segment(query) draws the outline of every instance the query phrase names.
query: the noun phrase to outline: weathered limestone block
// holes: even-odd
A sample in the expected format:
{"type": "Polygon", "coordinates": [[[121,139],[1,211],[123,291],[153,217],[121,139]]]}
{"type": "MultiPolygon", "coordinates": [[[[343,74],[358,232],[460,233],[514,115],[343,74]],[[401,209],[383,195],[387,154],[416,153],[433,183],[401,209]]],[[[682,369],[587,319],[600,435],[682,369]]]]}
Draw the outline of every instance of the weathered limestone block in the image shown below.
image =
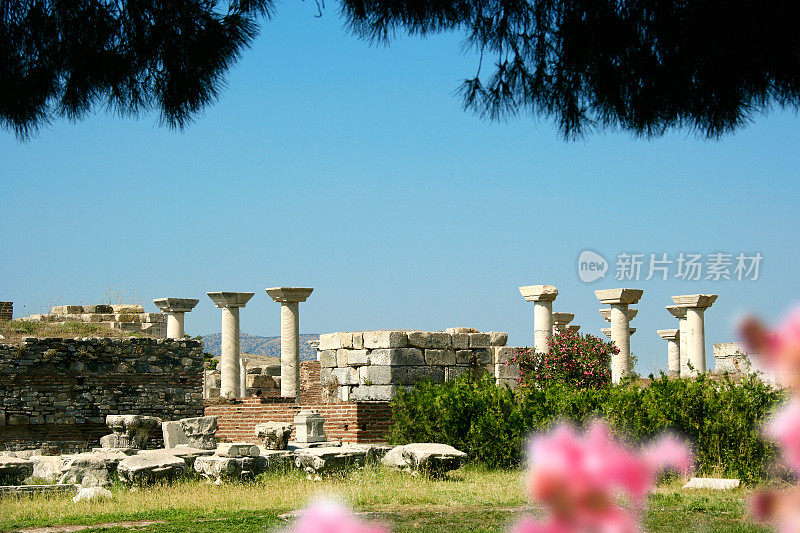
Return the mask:
{"type": "Polygon", "coordinates": [[[117,473],[122,480],[131,483],[147,483],[157,481],[164,479],[172,479],[186,474],[186,464],[183,459],[167,453],[160,453],[158,454],[138,454],[122,460],[117,467],[117,473]]]}
{"type": "Polygon", "coordinates": [[[309,474],[322,474],[345,469],[357,466],[362,466],[366,463],[367,453],[366,449],[348,446],[332,447],[307,448],[295,451],[295,466],[300,469],[304,470],[309,474]]]}
{"type": "Polygon", "coordinates": [[[496,364],[495,367],[495,373],[494,371],[495,378],[508,379],[518,379],[520,370],[518,364],[509,364],[503,363],[501,364],[496,364]]]}
{"type": "Polygon", "coordinates": [[[99,439],[103,448],[120,449],[141,449],[145,447],[151,433],[155,431],[160,427],[161,421],[159,418],[140,415],[108,415],[106,418],[106,424],[114,432],[99,439]]]}
{"type": "Polygon", "coordinates": [[[390,400],[394,397],[399,386],[393,385],[361,385],[353,388],[349,395],[349,401],[386,401],[390,400]]]}
{"type": "Polygon", "coordinates": [[[460,378],[471,373],[471,369],[466,366],[452,366],[445,369],[445,381],[452,381],[460,378]]]}
{"type": "Polygon", "coordinates": [[[89,305],[83,306],[83,313],[100,314],[109,314],[113,313],[113,309],[112,309],[111,305],[100,304],[98,305],[89,305]]]}
{"type": "Polygon", "coordinates": [[[446,444],[428,443],[413,443],[393,448],[381,460],[384,465],[407,471],[415,471],[431,475],[437,476],[460,467],[467,458],[467,454],[446,444]]]}
{"type": "Polygon", "coordinates": [[[397,348],[395,349],[376,349],[371,351],[369,355],[369,360],[372,365],[394,365],[398,366],[421,365],[426,364],[422,350],[415,348],[397,348]]]}
{"type": "Polygon", "coordinates": [[[426,364],[431,365],[444,366],[456,364],[456,355],[454,351],[450,349],[425,349],[425,360],[426,364]]]}
{"type": "Polygon", "coordinates": [[[489,348],[491,338],[489,333],[469,333],[470,344],[470,348],[489,348]]]}
{"type": "Polygon", "coordinates": [[[204,416],[200,417],[187,418],[179,420],[182,429],[187,438],[188,443],[191,447],[208,450],[216,448],[216,442],[215,433],[217,429],[217,416],[204,416]]]}
{"type": "Polygon", "coordinates": [[[266,458],[261,456],[253,457],[226,457],[214,455],[196,458],[194,465],[194,470],[209,480],[213,480],[217,484],[221,484],[223,481],[236,478],[241,479],[250,479],[259,473],[267,469],[268,463],[266,458]]]}
{"type": "Polygon", "coordinates": [[[264,447],[270,450],[286,450],[289,438],[293,428],[293,424],[270,421],[265,423],[257,424],[254,429],[254,433],[256,437],[262,439],[264,447]]]}
{"type": "Polygon", "coordinates": [[[144,450],[139,451],[137,455],[155,455],[153,456],[165,455],[178,458],[184,461],[186,467],[186,471],[190,471],[193,467],[195,461],[198,457],[205,456],[209,456],[214,454],[214,450],[207,450],[195,448],[187,446],[179,446],[179,447],[168,449],[144,450]]]}
{"type": "Polygon", "coordinates": [[[477,329],[469,327],[453,327],[451,328],[446,328],[446,333],[451,334],[476,333],[481,332],[477,329]]]}
{"type": "Polygon", "coordinates": [[[408,333],[408,341],[411,346],[422,348],[430,348],[434,349],[439,348],[452,348],[452,339],[450,334],[442,332],[432,332],[412,331],[408,333]]]}
{"type": "Polygon", "coordinates": [[[305,443],[322,442],[326,440],[324,432],[324,423],[325,419],[318,410],[310,409],[303,409],[295,416],[293,421],[296,429],[295,437],[295,441],[299,443],[305,443]]]}
{"type": "Polygon", "coordinates": [[[214,456],[237,458],[243,457],[257,457],[260,455],[260,451],[257,445],[246,443],[222,443],[217,446],[214,456]]]}
{"type": "Polygon", "coordinates": [[[516,354],[517,348],[504,346],[502,347],[495,347],[492,349],[493,353],[493,360],[495,364],[499,364],[504,363],[511,360],[516,354]]]}
{"type": "Polygon", "coordinates": [[[248,389],[252,389],[273,390],[278,388],[278,384],[273,376],[266,374],[247,374],[247,385],[248,389]]]}
{"type": "Polygon", "coordinates": [[[708,478],[700,478],[694,477],[681,488],[686,489],[695,489],[718,490],[729,490],[737,488],[740,486],[740,479],[708,478]]]}
{"type": "Polygon", "coordinates": [[[0,485],[20,485],[24,479],[32,475],[34,468],[34,463],[28,460],[14,457],[0,456],[0,485]]]}
{"type": "Polygon", "coordinates": [[[359,385],[386,385],[398,382],[403,378],[401,376],[403,367],[399,367],[384,365],[370,365],[368,366],[363,366],[359,368],[359,385]]]}
{"type": "Polygon", "coordinates": [[[111,474],[116,470],[118,463],[130,456],[122,452],[114,451],[83,453],[63,456],[64,462],[61,472],[61,476],[58,482],[60,484],[79,484],[83,486],[103,486],[111,483],[111,474]]]}
{"type": "Polygon", "coordinates": [[[456,359],[455,364],[462,365],[484,365],[493,363],[494,359],[492,352],[488,349],[482,349],[465,350],[460,350],[456,352],[456,359]]]}
{"type": "Polygon", "coordinates": [[[409,366],[401,369],[400,382],[405,385],[413,385],[422,380],[429,380],[436,383],[440,383],[444,381],[444,367],[440,366],[409,366]]]}
{"type": "Polygon", "coordinates": [[[455,349],[469,349],[469,340],[470,338],[468,333],[451,333],[451,337],[452,347],[455,349]]]}
{"type": "Polygon", "coordinates": [[[348,350],[347,357],[347,365],[356,367],[357,366],[361,366],[368,365],[369,361],[368,350],[364,349],[358,350],[348,350]]]}
{"type": "Polygon", "coordinates": [[[359,372],[358,368],[350,367],[343,367],[333,368],[331,373],[333,378],[341,385],[357,385],[359,382],[359,372]]]}
{"type": "Polygon", "coordinates": [[[365,463],[368,464],[373,464],[377,465],[380,464],[382,459],[394,446],[387,444],[374,444],[368,443],[366,444],[348,444],[347,447],[354,450],[362,450],[366,452],[365,463]]]}
{"type": "Polygon", "coordinates": [[[490,340],[490,346],[505,346],[507,342],[508,338],[508,333],[504,332],[489,332],[490,340]]]}
{"type": "Polygon", "coordinates": [[[58,315],[79,314],[84,312],[83,306],[77,305],[63,305],[61,306],[56,306],[52,307],[50,313],[58,315]]]}
{"type": "Polygon", "coordinates": [[[30,457],[30,460],[33,464],[33,477],[43,479],[53,483],[57,482],[61,475],[61,471],[64,465],[64,461],[61,456],[49,456],[39,455],[30,457]]]}
{"type": "Polygon", "coordinates": [[[364,339],[363,332],[355,332],[352,334],[353,344],[353,348],[359,350],[365,348],[364,343],[364,339]]]}
{"type": "Polygon", "coordinates": [[[189,445],[189,441],[185,433],[182,428],[180,421],[165,421],[161,424],[164,446],[167,449],[174,448],[180,445],[189,445]]]}
{"type": "Polygon", "coordinates": [[[337,359],[337,350],[329,349],[318,351],[318,359],[322,368],[329,368],[338,366],[337,359]]]}
{"type": "Polygon", "coordinates": [[[406,331],[369,331],[363,333],[363,347],[367,349],[398,348],[407,347],[409,344],[409,339],[406,331]]]}
{"type": "Polygon", "coordinates": [[[95,501],[109,499],[113,499],[113,493],[107,489],[96,486],[90,487],[81,487],[72,499],[73,503],[78,503],[82,501],[95,501]]]}
{"type": "Polygon", "coordinates": [[[133,304],[118,304],[116,305],[111,305],[112,312],[116,314],[122,313],[129,314],[135,314],[144,313],[143,305],[133,304]]]}
{"type": "Polygon", "coordinates": [[[344,367],[348,366],[348,355],[351,350],[341,348],[336,351],[337,363],[337,367],[344,367]]]}

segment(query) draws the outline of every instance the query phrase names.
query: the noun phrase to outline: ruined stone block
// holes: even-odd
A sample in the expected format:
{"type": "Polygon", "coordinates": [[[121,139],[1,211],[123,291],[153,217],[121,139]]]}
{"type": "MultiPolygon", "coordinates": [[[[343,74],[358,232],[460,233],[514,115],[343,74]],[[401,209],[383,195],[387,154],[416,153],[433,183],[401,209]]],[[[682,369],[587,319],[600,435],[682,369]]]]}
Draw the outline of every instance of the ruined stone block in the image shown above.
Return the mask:
{"type": "Polygon", "coordinates": [[[465,333],[454,333],[450,335],[452,340],[452,345],[454,349],[469,349],[469,334],[465,333]]]}
{"type": "Polygon", "coordinates": [[[272,450],[286,450],[289,437],[293,429],[293,425],[289,423],[284,423],[271,421],[265,423],[257,424],[254,429],[254,433],[256,437],[261,439],[265,448],[272,450]]]}
{"type": "Polygon", "coordinates": [[[470,344],[470,348],[490,348],[490,335],[487,333],[469,333],[470,344]]]}
{"type": "Polygon", "coordinates": [[[519,376],[519,365],[513,364],[495,364],[495,370],[494,374],[495,378],[506,379],[514,379],[516,380],[519,376]]]}
{"type": "Polygon", "coordinates": [[[456,364],[456,356],[454,351],[449,349],[425,349],[425,360],[426,364],[431,365],[446,366],[456,364]]]}
{"type": "Polygon", "coordinates": [[[508,333],[504,332],[489,332],[491,346],[505,346],[507,342],[508,338],[508,333]]]}
{"type": "Polygon", "coordinates": [[[451,366],[445,368],[445,381],[451,381],[462,377],[471,373],[471,368],[464,366],[451,366]]]}
{"type": "Polygon", "coordinates": [[[499,364],[504,363],[511,360],[516,354],[516,348],[512,347],[507,347],[494,347],[492,348],[494,363],[499,364]]]}
{"type": "Polygon", "coordinates": [[[336,351],[337,365],[339,367],[344,367],[348,366],[348,354],[349,350],[347,349],[341,348],[336,351]]]}
{"type": "Polygon", "coordinates": [[[361,385],[353,388],[350,397],[352,401],[388,401],[392,399],[396,393],[398,387],[395,385],[361,385]]]}
{"type": "Polygon", "coordinates": [[[356,349],[363,349],[364,347],[364,341],[363,332],[356,332],[352,334],[353,342],[353,348],[356,349]]]}
{"type": "Polygon", "coordinates": [[[168,449],[177,447],[179,445],[189,445],[189,441],[184,431],[183,430],[179,421],[164,421],[161,425],[164,447],[168,449]]]}
{"type": "Polygon", "coordinates": [[[408,341],[411,346],[422,348],[430,348],[434,349],[439,348],[452,348],[452,338],[448,333],[440,332],[431,332],[413,331],[408,333],[408,341]]]}
{"type": "Polygon", "coordinates": [[[400,382],[405,385],[412,385],[424,380],[428,380],[438,383],[444,382],[444,367],[438,366],[426,366],[416,366],[402,367],[398,369],[400,373],[400,382]]]}
{"type": "Polygon", "coordinates": [[[369,354],[369,360],[372,365],[421,365],[426,364],[422,350],[415,348],[396,348],[394,349],[378,349],[372,350],[369,354]]]}
{"type": "Polygon", "coordinates": [[[318,351],[318,358],[321,367],[333,367],[337,366],[337,357],[336,350],[329,350],[324,350],[318,351]]]}
{"type": "Polygon", "coordinates": [[[111,306],[112,305],[101,304],[97,305],[89,305],[83,306],[83,313],[100,314],[108,314],[113,313],[113,310],[111,306]]]}
{"type": "Polygon", "coordinates": [[[318,350],[336,350],[342,348],[340,338],[338,332],[336,333],[320,334],[319,341],[318,350]]]}
{"type": "Polygon", "coordinates": [[[332,377],[341,385],[357,385],[359,382],[359,372],[358,368],[348,367],[338,367],[332,369],[332,377]]]}
{"type": "Polygon", "coordinates": [[[364,348],[371,349],[400,348],[408,346],[409,342],[406,332],[402,331],[369,331],[363,333],[364,348]]]}
{"type": "Polygon", "coordinates": [[[216,448],[216,440],[215,435],[217,428],[217,416],[203,416],[197,417],[186,418],[179,420],[181,427],[186,435],[190,445],[195,448],[208,450],[216,448]]]}
{"type": "Polygon", "coordinates": [[[318,410],[310,409],[303,409],[295,416],[293,420],[295,428],[295,440],[299,443],[325,442],[326,438],[324,432],[324,423],[325,419],[318,410]]]}
{"type": "Polygon", "coordinates": [[[53,314],[62,315],[67,315],[82,314],[84,311],[83,306],[79,305],[62,305],[52,307],[50,312],[53,314]]]}
{"type": "Polygon", "coordinates": [[[370,365],[368,366],[363,366],[359,368],[359,385],[383,385],[390,384],[401,381],[403,373],[401,370],[403,367],[384,365],[370,365]]]}
{"type": "Polygon", "coordinates": [[[133,304],[117,304],[115,305],[111,305],[113,313],[117,314],[122,313],[144,313],[143,305],[133,304]]]}
{"type": "Polygon", "coordinates": [[[260,455],[260,451],[257,445],[249,443],[221,443],[216,447],[215,456],[222,457],[238,458],[239,457],[257,457],[260,455]]]}
{"type": "Polygon", "coordinates": [[[348,350],[347,363],[350,366],[361,366],[368,365],[369,363],[368,351],[364,349],[359,350],[348,350]]]}

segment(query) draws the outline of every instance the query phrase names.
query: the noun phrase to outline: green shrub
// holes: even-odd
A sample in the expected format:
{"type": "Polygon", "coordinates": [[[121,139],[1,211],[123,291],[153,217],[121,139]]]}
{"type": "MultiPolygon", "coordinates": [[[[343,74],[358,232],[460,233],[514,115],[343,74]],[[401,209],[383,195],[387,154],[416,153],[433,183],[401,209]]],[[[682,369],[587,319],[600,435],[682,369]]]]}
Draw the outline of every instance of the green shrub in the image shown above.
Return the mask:
{"type": "Polygon", "coordinates": [[[473,460],[494,467],[520,466],[526,441],[533,432],[547,429],[554,423],[567,419],[581,426],[597,416],[607,419],[620,436],[634,443],[642,443],[663,431],[670,431],[687,439],[694,448],[697,473],[737,477],[750,481],[764,478],[776,452],[775,447],[761,439],[759,429],[762,421],[783,398],[783,394],[753,377],[736,384],[728,379],[714,381],[702,376],[696,379],[668,379],[663,375],[646,386],[629,381],[613,386],[580,389],[559,383],[549,383],[545,386],[517,388],[497,387],[491,378],[475,381],[464,379],[438,384],[423,381],[409,391],[400,391],[392,401],[393,423],[389,438],[392,443],[423,442],[439,442],[449,444],[468,453],[473,460]]]}

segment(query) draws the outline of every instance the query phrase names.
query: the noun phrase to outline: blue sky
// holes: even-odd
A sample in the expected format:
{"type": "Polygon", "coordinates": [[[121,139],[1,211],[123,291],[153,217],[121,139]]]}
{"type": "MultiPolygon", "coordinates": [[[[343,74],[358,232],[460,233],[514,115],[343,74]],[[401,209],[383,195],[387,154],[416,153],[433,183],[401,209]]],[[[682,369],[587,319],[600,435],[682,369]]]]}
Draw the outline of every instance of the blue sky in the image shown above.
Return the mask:
{"type": "Polygon", "coordinates": [[[41,311],[56,303],[97,303],[111,291],[123,290],[154,312],[153,297],[201,297],[185,324],[192,335],[219,331],[220,314],[204,293],[215,289],[256,292],[241,316],[243,331],[271,336],[279,333],[279,308],[263,291],[275,285],[314,286],[316,291],[301,308],[301,331],[310,332],[388,328],[443,329],[457,324],[509,332],[513,346],[532,343],[532,306],[520,297],[517,286],[549,282],[561,290],[554,309],[574,313],[584,332],[598,333],[604,327],[594,289],[626,286],[645,289],[631,347],[645,372],[666,367],[666,346],[654,330],[678,326],[664,308],[672,294],[719,292],[719,300],[707,313],[708,358],[712,343],[733,340],[732,321],[745,310],[776,322],[799,297],[800,122],[793,112],[774,112],[722,141],[704,141],[683,130],[649,141],[614,132],[595,133],[578,142],[564,142],[550,123],[525,117],[496,125],[464,112],[452,91],[475,70],[475,58],[461,54],[457,34],[428,39],[402,38],[389,47],[371,47],[346,34],[330,6],[318,20],[313,2],[284,4],[231,73],[220,100],[183,132],[161,128],[155,115],[123,119],[102,110],[81,123],[58,121],[24,145],[7,132],[0,134],[0,222],[6,237],[0,252],[0,300],[14,300],[16,316],[41,311]],[[619,253],[760,253],[764,256],[758,281],[614,280],[614,260],[619,253]],[[604,280],[582,284],[576,272],[577,255],[584,249],[598,250],[612,266],[604,280]]]}

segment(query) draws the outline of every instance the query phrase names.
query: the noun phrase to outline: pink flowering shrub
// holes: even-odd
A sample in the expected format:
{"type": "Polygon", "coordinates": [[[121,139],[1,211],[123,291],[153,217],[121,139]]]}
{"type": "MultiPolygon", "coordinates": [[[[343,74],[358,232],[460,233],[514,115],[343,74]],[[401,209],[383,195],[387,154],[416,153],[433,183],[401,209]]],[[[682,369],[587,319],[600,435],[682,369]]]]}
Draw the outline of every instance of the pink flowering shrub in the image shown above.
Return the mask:
{"type": "Polygon", "coordinates": [[[389,533],[388,529],[381,525],[360,521],[350,510],[338,504],[327,501],[319,501],[302,512],[297,522],[287,533],[389,533]]]}
{"type": "Polygon", "coordinates": [[[559,425],[554,431],[534,438],[530,445],[530,468],[528,486],[532,499],[548,507],[549,516],[543,523],[526,518],[513,529],[513,533],[631,533],[639,531],[638,519],[646,497],[661,469],[668,467],[687,472],[691,464],[691,457],[685,444],[671,437],[664,437],[645,450],[635,451],[614,440],[605,422],[596,421],[583,435],[567,424],[559,425]],[[625,496],[630,503],[630,508],[621,507],[617,502],[618,496],[625,496]]]}
{"type": "Polygon", "coordinates": [[[751,317],[743,320],[740,326],[740,334],[751,350],[759,355],[763,364],[766,368],[775,372],[781,379],[782,383],[793,389],[797,392],[800,391],[800,307],[794,310],[788,315],[777,329],[771,331],[758,320],[751,317]]]}
{"type": "Polygon", "coordinates": [[[520,349],[509,362],[519,364],[520,371],[519,384],[529,386],[556,381],[578,388],[595,388],[608,385],[611,380],[610,362],[612,354],[618,353],[618,349],[611,343],[589,334],[582,334],[568,330],[555,333],[550,342],[550,352],[546,354],[537,353],[532,349],[520,349]]]}

